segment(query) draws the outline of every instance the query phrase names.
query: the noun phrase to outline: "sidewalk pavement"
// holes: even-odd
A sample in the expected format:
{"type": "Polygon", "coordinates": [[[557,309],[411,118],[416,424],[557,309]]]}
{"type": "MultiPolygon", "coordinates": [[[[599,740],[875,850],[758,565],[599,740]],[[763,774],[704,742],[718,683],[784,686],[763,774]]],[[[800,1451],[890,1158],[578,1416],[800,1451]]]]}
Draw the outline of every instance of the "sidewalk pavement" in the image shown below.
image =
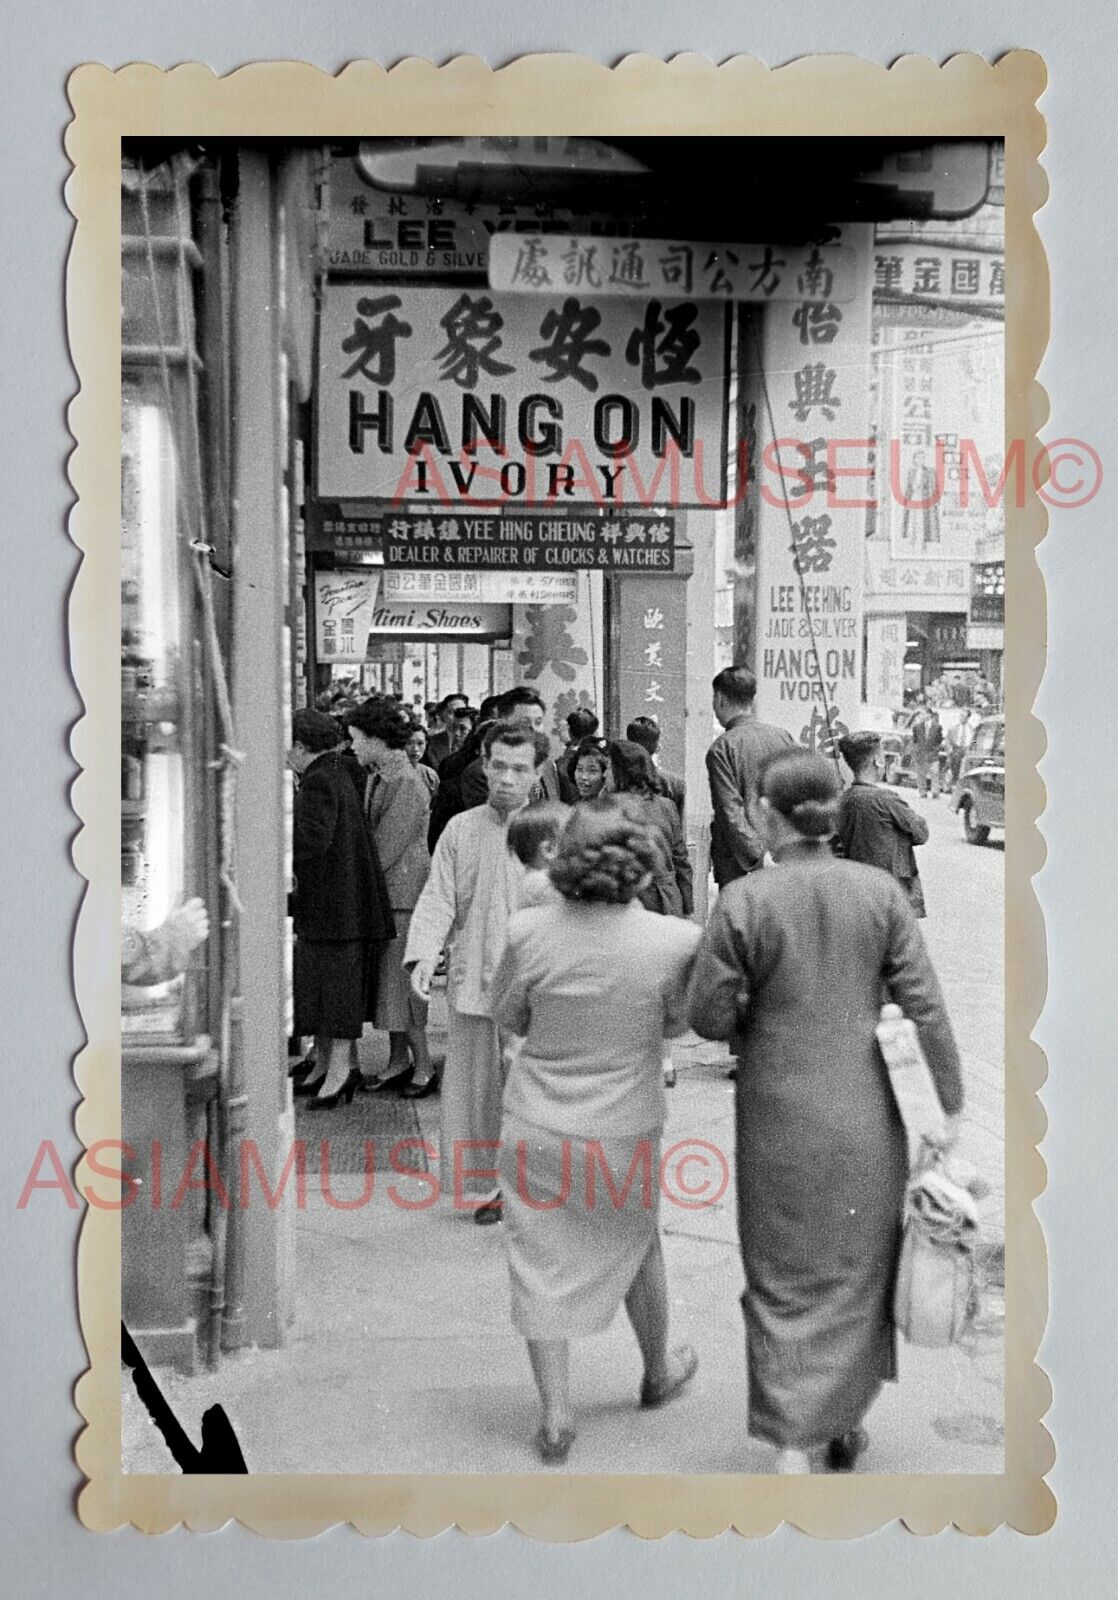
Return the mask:
{"type": "MultiPolygon", "coordinates": [[[[445,1203],[413,1212],[388,1199],[386,1178],[377,1177],[372,1200],[361,1209],[336,1210],[308,1174],[307,1204],[296,1218],[295,1316],[284,1348],[229,1355],[216,1373],[188,1377],[161,1367],[156,1376],[187,1432],[198,1439],[202,1412],[216,1401],[225,1407],[253,1473],[547,1473],[531,1447],[538,1411],[524,1343],[511,1329],[501,1226],[481,1228],[445,1203]]],[[[661,1202],[674,1341],[689,1340],[700,1354],[698,1377],[682,1397],[660,1411],[642,1412],[636,1404],[641,1373],[635,1340],[622,1312],[605,1335],[575,1342],[571,1379],[579,1435],[565,1470],[572,1473],[765,1473],[772,1469],[773,1450],[746,1435],[747,1390],[740,1296],[743,1280],[736,1240],[732,1170],[722,1195],[700,1210],[661,1202]]],[[[865,1473],[1000,1473],[1002,1469],[1001,1320],[996,1302],[973,1352],[901,1350],[900,1382],[888,1385],[867,1420],[871,1443],[858,1468],[865,1473]]],[[[679,1085],[671,1092],[664,1146],[704,1139],[717,1152],[732,1153],[733,1086],[727,1079],[725,1050],[692,1037],[676,1044],[679,1085]]],[[[173,1462],[123,1372],[124,1470],[143,1474],[173,1471],[173,1462]]],[[[361,1197],[363,1174],[331,1174],[335,1201],[361,1197]]],[[[421,1176],[395,1178],[399,1200],[426,1200],[431,1185],[421,1176]]],[[[437,1135],[438,1099],[414,1102],[425,1137],[437,1135]]],[[[441,1055],[441,997],[434,1008],[432,1046],[441,1055]]],[[[680,1182],[696,1187],[703,1170],[694,1164],[680,1172],[680,1182]]],[[[709,1151],[714,1186],[723,1178],[709,1151]]]]}

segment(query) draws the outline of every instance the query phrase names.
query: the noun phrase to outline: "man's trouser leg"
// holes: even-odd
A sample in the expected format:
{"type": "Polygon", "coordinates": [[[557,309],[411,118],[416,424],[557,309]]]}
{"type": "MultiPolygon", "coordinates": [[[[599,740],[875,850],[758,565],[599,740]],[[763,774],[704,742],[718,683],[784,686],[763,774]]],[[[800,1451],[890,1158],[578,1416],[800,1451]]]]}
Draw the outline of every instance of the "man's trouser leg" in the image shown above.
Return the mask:
{"type": "Polygon", "coordinates": [[[447,1049],[441,1093],[440,1120],[440,1181],[444,1197],[457,1208],[471,1209],[495,1195],[498,1185],[495,1177],[469,1175],[472,1168],[492,1171],[497,1168],[503,1081],[501,1047],[497,1028],[492,1018],[463,1014],[450,1005],[448,1009],[447,1049]]]}

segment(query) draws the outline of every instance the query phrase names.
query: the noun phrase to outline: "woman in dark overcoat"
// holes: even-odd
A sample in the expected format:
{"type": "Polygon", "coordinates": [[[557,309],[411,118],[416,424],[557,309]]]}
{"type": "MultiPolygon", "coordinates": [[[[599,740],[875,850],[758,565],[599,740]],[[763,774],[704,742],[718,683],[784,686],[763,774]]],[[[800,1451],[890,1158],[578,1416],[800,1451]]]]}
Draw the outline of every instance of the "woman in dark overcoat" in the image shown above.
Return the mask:
{"type": "Polygon", "coordinates": [[[827,842],[835,826],[839,786],[832,762],[802,750],[776,756],[764,770],[759,809],[775,865],[727,885],[719,896],[696,961],[689,998],[689,1023],[703,1038],[730,1039],[741,1063],[735,1084],[739,1231],[746,1282],[744,1297],[749,1373],[749,1432],[779,1447],[778,1471],[811,1471],[816,1450],[831,1469],[847,1469],[867,1442],[861,1423],[884,1381],[896,1376],[892,1298],[900,1244],[907,1163],[905,1135],[874,1033],[884,999],[895,1001],[913,1022],[951,1129],[963,1098],[959,1056],[939,986],[906,896],[895,880],[875,867],[836,858],[827,842]]]}
{"type": "Polygon", "coordinates": [[[359,1078],[354,1058],[365,1020],[371,949],[393,939],[392,915],[351,769],[353,758],[333,717],[306,709],[294,713],[288,764],[299,777],[293,815],[293,866],[295,886],[291,901],[296,939],[294,958],[294,1034],[315,1036],[315,1057],[321,1074],[314,1106],[334,1105],[340,1097],[351,1099],[359,1078]]]}

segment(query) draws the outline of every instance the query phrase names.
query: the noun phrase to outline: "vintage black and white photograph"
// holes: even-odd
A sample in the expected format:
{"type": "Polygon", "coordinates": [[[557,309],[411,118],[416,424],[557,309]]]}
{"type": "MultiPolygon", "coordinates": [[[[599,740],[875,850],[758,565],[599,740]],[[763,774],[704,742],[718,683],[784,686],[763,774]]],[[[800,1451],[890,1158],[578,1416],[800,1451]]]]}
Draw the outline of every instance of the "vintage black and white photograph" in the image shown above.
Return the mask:
{"type": "Polygon", "coordinates": [[[1005,681],[1005,174],[1001,139],[432,137],[123,140],[121,150],[120,788],[122,1255],[121,1457],[126,1474],[176,1473],[214,1403],[249,1474],[998,1474],[1003,1473],[1005,681]]]}

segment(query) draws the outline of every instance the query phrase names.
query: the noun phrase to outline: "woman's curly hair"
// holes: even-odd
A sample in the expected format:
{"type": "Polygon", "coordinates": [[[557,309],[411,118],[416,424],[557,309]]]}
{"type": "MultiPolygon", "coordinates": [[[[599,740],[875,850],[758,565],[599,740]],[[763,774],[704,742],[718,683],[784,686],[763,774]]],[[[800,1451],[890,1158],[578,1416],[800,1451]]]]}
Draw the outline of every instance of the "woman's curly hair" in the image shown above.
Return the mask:
{"type": "Polygon", "coordinates": [[[552,881],[563,896],[573,900],[626,904],[633,900],[656,864],[656,846],[648,829],[630,808],[614,797],[602,797],[575,807],[560,840],[558,853],[549,870],[552,881]]]}

